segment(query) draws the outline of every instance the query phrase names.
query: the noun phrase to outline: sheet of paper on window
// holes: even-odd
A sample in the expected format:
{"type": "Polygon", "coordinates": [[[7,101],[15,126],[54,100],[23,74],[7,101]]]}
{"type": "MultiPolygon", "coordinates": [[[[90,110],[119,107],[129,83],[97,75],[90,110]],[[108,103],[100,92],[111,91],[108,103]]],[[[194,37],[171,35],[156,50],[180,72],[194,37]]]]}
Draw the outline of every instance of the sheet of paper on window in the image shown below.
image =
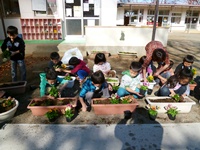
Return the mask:
{"type": "Polygon", "coordinates": [[[66,0],[66,3],[74,3],[74,0],[66,0]]]}
{"type": "Polygon", "coordinates": [[[94,4],[94,0],[89,0],[89,4],[94,4]]]}
{"type": "Polygon", "coordinates": [[[95,20],[93,19],[88,19],[87,22],[87,26],[95,26],[95,20]]]}
{"type": "Polygon", "coordinates": [[[83,11],[89,11],[89,4],[87,3],[83,3],[83,11]]]}
{"type": "Polygon", "coordinates": [[[75,6],[73,7],[74,13],[74,17],[81,17],[81,12],[82,14],[81,7],[82,6],[75,6]]]}
{"type": "Polygon", "coordinates": [[[72,17],[72,8],[66,8],[66,17],[72,17]]]}

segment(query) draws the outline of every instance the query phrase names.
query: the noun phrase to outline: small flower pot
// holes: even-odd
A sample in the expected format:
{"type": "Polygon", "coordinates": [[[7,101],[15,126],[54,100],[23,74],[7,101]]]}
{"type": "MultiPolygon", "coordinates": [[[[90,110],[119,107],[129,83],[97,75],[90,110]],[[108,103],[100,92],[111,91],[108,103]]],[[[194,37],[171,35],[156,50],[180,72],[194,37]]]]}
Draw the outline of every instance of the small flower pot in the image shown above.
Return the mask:
{"type": "Polygon", "coordinates": [[[126,110],[125,112],[124,110],[124,119],[130,119],[132,115],[132,112],[130,110],[126,110]]]}
{"type": "Polygon", "coordinates": [[[66,117],[66,122],[70,122],[74,120],[78,115],[78,113],[75,109],[74,114],[71,118],[66,117]]]}
{"type": "Polygon", "coordinates": [[[146,92],[146,90],[144,90],[140,89],[140,94],[144,96],[146,92]]]}
{"type": "Polygon", "coordinates": [[[151,95],[153,91],[152,89],[148,89],[147,92],[148,95],[151,95]]]}
{"type": "Polygon", "coordinates": [[[51,122],[55,122],[57,118],[51,118],[53,119],[48,119],[50,123],[51,122]]]}
{"type": "Polygon", "coordinates": [[[170,114],[167,114],[169,119],[171,120],[175,120],[176,118],[176,114],[174,117],[170,114]]]}
{"type": "Polygon", "coordinates": [[[158,114],[154,115],[149,114],[150,121],[151,120],[155,120],[157,116],[157,115],[158,114]]]}

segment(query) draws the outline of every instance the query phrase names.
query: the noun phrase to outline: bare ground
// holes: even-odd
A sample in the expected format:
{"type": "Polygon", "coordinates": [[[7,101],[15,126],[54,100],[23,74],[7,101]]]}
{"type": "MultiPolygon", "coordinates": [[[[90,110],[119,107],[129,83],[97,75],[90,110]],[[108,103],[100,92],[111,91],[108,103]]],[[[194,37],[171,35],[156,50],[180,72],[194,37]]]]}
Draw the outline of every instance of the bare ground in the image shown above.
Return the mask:
{"type": "MultiPolygon", "coordinates": [[[[39,85],[40,81],[39,74],[47,65],[49,58],[47,57],[39,57],[35,58],[31,56],[27,56],[25,60],[26,60],[27,70],[27,80],[28,82],[25,93],[21,95],[15,95],[14,97],[18,100],[20,104],[14,118],[9,123],[42,124],[48,124],[49,122],[45,116],[33,116],[30,110],[26,108],[30,102],[33,98],[39,97],[39,87],[33,90],[29,87],[32,85],[39,85]]],[[[87,112],[79,112],[79,115],[69,124],[107,124],[128,123],[137,123],[141,124],[146,123],[156,123],[156,122],[149,120],[148,114],[146,109],[144,108],[146,104],[144,99],[140,99],[142,100],[138,100],[139,105],[135,112],[132,114],[132,118],[128,120],[124,120],[124,115],[95,115],[93,111],[87,112]]],[[[185,36],[180,36],[172,35],[169,37],[168,46],[167,48],[169,52],[171,59],[175,61],[175,67],[178,63],[182,62],[182,58],[187,54],[185,53],[190,53],[196,56],[197,61],[193,64],[199,71],[199,52],[200,42],[196,39],[200,39],[200,35],[189,35],[192,37],[188,37],[188,35],[182,34],[185,36]]],[[[185,123],[200,122],[200,106],[198,102],[195,98],[191,97],[197,104],[192,106],[191,112],[187,114],[178,114],[176,121],[170,121],[166,114],[158,114],[156,121],[160,123],[169,123],[173,122],[180,123],[185,123]]],[[[121,78],[121,72],[129,67],[130,63],[133,59],[108,58],[108,60],[111,64],[111,65],[117,72],[118,77],[121,78]]],[[[6,62],[0,66],[0,83],[7,82],[11,82],[10,69],[10,63],[6,62]]],[[[65,116],[61,116],[60,118],[56,120],[55,124],[66,124],[65,116]]],[[[91,59],[88,64],[91,69],[94,62],[91,59]]]]}

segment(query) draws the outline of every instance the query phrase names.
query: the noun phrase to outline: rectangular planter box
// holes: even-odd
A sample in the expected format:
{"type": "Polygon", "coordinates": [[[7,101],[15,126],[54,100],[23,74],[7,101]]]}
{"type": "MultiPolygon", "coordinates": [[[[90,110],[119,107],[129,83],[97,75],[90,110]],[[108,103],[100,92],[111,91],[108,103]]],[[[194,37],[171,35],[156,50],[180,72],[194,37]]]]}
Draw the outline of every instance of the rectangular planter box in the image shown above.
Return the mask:
{"type": "Polygon", "coordinates": [[[26,88],[27,81],[19,81],[17,82],[13,82],[1,83],[0,86],[0,90],[2,90],[9,94],[14,95],[19,94],[23,94],[25,92],[26,88]]]}
{"type": "MultiPolygon", "coordinates": [[[[32,114],[35,116],[41,116],[45,115],[45,113],[49,111],[51,109],[56,108],[61,110],[61,111],[65,110],[65,109],[67,105],[68,104],[64,105],[60,105],[46,106],[32,106],[30,105],[36,101],[42,101],[42,99],[40,98],[34,98],[36,99],[32,99],[27,108],[31,110],[32,114]]],[[[66,100],[64,99],[69,100],[72,101],[69,103],[74,103],[77,98],[71,97],[69,98],[60,98],[56,99],[59,101],[60,100],[66,100]]]]}
{"type": "Polygon", "coordinates": [[[181,113],[189,113],[191,110],[192,105],[195,105],[196,103],[188,97],[185,97],[184,100],[186,102],[151,102],[151,101],[159,99],[168,98],[172,98],[170,97],[146,97],[146,102],[152,106],[157,106],[161,108],[158,109],[158,113],[165,113],[166,111],[164,107],[167,106],[169,105],[167,104],[171,104],[172,106],[176,106],[178,109],[180,114],[181,113]]]}
{"type": "Polygon", "coordinates": [[[119,84],[119,79],[117,78],[109,77],[104,78],[106,79],[107,83],[109,83],[113,86],[118,86],[119,84]],[[113,81],[109,81],[109,79],[113,80],[113,81]],[[114,81],[114,80],[115,80],[116,81],[114,81]]]}
{"type": "Polygon", "coordinates": [[[119,58],[128,59],[136,59],[137,57],[137,53],[131,52],[118,52],[118,54],[119,58]]]}
{"type": "Polygon", "coordinates": [[[130,110],[132,112],[134,112],[138,105],[137,99],[136,101],[135,99],[132,103],[128,104],[94,104],[94,100],[100,100],[98,99],[93,99],[92,102],[92,107],[94,111],[95,114],[98,115],[109,115],[118,114],[122,114],[125,112],[123,111],[130,110]]]}

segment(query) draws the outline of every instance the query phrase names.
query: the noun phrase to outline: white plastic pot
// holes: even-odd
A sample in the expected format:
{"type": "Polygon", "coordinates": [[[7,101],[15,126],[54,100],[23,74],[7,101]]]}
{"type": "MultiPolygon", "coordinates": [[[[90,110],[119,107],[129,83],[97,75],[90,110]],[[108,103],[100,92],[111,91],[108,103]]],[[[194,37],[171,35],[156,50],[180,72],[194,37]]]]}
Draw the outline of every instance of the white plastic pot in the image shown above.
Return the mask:
{"type": "Polygon", "coordinates": [[[11,110],[1,113],[0,114],[0,123],[10,120],[14,115],[19,105],[19,102],[16,100],[15,99],[16,106],[11,109],[11,110]]]}

